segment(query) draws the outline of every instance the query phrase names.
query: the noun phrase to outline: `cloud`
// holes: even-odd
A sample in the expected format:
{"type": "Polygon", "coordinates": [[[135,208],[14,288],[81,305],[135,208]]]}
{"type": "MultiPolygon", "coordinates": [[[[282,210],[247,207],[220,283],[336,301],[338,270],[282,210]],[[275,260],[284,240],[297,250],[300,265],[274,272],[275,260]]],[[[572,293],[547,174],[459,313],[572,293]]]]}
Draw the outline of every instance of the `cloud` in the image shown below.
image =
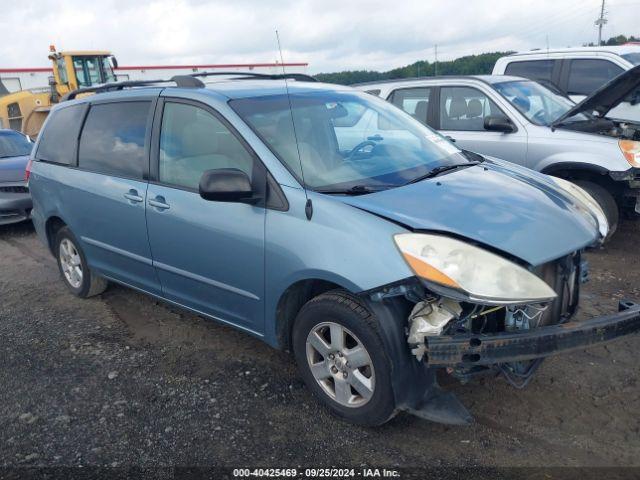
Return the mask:
{"type": "MultiPolygon", "coordinates": [[[[477,0],[424,1],[356,0],[238,0],[232,1],[182,0],[102,0],[90,3],[82,0],[36,0],[5,5],[0,20],[0,30],[7,41],[0,43],[0,67],[46,66],[48,45],[54,44],[61,49],[107,49],[115,53],[122,65],[271,62],[278,58],[275,30],[279,30],[286,61],[309,61],[311,72],[351,69],[388,69],[422,59],[433,61],[435,43],[441,60],[491,50],[522,50],[546,46],[547,38],[552,47],[577,46],[596,39],[597,32],[593,23],[599,12],[600,0],[569,1],[477,0]]],[[[609,23],[605,27],[604,38],[616,34],[638,34],[640,0],[610,0],[607,5],[609,23]]]]}

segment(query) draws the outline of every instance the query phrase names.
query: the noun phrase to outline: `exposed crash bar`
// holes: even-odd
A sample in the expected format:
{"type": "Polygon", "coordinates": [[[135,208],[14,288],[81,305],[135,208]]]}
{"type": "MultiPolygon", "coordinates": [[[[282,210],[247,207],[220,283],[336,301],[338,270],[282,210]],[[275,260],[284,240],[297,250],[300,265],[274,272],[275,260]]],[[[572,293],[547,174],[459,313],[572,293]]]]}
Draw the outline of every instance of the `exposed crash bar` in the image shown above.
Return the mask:
{"type": "Polygon", "coordinates": [[[537,328],[525,333],[504,333],[489,335],[479,334],[429,337],[426,341],[426,359],[430,365],[487,365],[527,360],[558,354],[613,340],[626,335],[640,331],[640,305],[628,302],[620,302],[619,313],[597,317],[584,321],[568,323],[537,328]]]}

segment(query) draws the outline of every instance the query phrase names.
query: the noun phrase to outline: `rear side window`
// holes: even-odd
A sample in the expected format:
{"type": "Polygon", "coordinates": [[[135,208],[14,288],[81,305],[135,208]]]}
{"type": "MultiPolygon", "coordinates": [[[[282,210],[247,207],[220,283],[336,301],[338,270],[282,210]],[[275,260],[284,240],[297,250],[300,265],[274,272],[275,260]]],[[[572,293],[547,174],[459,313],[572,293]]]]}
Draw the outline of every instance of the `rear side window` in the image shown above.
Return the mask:
{"type": "Polygon", "coordinates": [[[475,88],[467,87],[442,87],[440,90],[440,129],[445,130],[470,131],[484,131],[484,118],[488,116],[506,116],[499,108],[496,104],[483,93],[475,88]]]}
{"type": "Polygon", "coordinates": [[[505,75],[514,75],[536,80],[551,80],[555,60],[538,60],[534,61],[530,61],[512,62],[508,64],[505,70],[505,75]]]}
{"type": "Polygon", "coordinates": [[[54,110],[51,115],[46,124],[46,128],[41,132],[41,138],[36,155],[36,159],[48,162],[66,165],[75,165],[75,154],[79,133],[86,108],[86,105],[81,104],[54,110]]]}
{"type": "Polygon", "coordinates": [[[623,69],[609,61],[597,59],[577,59],[571,61],[570,65],[567,90],[569,94],[582,95],[589,95],[597,89],[615,77],[623,72],[623,69]]]}
{"type": "Polygon", "coordinates": [[[431,90],[430,88],[411,88],[395,90],[392,95],[391,102],[392,103],[411,115],[420,122],[426,125],[427,121],[428,108],[431,90]]]}
{"type": "Polygon", "coordinates": [[[145,140],[151,102],[143,101],[134,101],[92,105],[87,117],[81,136],[79,148],[79,167],[88,170],[109,175],[139,179],[143,177],[144,167],[146,163],[145,146],[145,140]]]}

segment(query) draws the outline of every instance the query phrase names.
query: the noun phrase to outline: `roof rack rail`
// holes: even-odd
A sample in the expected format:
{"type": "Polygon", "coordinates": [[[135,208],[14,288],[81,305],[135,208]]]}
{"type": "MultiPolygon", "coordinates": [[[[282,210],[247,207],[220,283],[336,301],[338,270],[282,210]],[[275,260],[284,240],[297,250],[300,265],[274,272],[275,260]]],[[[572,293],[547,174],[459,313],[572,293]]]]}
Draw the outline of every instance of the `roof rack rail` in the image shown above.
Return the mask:
{"type": "Polygon", "coordinates": [[[217,71],[213,72],[202,72],[185,75],[180,75],[174,76],[170,79],[144,80],[136,80],[108,83],[89,87],[85,87],[69,92],[61,98],[61,101],[73,100],[79,95],[86,93],[102,93],[112,91],[117,91],[127,88],[150,86],[165,83],[175,83],[177,87],[186,88],[202,88],[206,86],[198,77],[221,76],[228,76],[237,77],[233,80],[260,79],[267,79],[271,80],[284,79],[291,79],[299,81],[318,82],[315,78],[309,75],[298,73],[268,74],[252,72],[244,72],[217,71]]]}
{"type": "Polygon", "coordinates": [[[102,93],[112,91],[118,91],[126,88],[150,86],[154,86],[158,84],[167,83],[175,83],[177,87],[188,88],[202,88],[205,86],[203,82],[190,75],[177,75],[168,80],[161,79],[153,80],[137,80],[109,83],[88,87],[84,87],[70,92],[63,96],[61,101],[71,100],[75,99],[79,95],[86,93],[102,93]]]}
{"type": "Polygon", "coordinates": [[[263,73],[251,72],[225,71],[214,71],[212,72],[201,72],[190,74],[191,77],[227,76],[236,76],[235,80],[252,79],[267,79],[271,80],[284,79],[291,79],[299,81],[318,82],[315,78],[309,75],[300,73],[267,74],[263,73]]]}

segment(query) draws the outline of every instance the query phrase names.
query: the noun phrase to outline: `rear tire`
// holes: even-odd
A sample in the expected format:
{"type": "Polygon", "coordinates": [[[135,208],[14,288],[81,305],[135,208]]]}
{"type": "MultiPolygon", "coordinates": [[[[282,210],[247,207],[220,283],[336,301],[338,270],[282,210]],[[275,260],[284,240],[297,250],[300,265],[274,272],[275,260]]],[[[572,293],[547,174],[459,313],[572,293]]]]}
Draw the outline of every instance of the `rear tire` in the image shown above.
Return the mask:
{"type": "Polygon", "coordinates": [[[605,239],[605,243],[610,239],[617,229],[619,220],[619,210],[616,202],[612,194],[607,189],[596,183],[583,180],[576,180],[575,183],[589,193],[600,206],[603,210],[609,224],[609,231],[605,239]]]}
{"type": "Polygon", "coordinates": [[[95,274],[89,269],[87,261],[78,241],[69,228],[65,226],[60,229],[56,234],[54,244],[54,249],[60,273],[65,284],[70,291],[75,295],[81,298],[86,298],[97,295],[104,292],[108,285],[107,280],[95,274]]]}
{"type": "Polygon", "coordinates": [[[358,298],[345,291],[335,290],[315,297],[302,307],[296,319],[293,330],[293,349],[300,374],[317,399],[336,415],[352,423],[368,426],[382,425],[394,415],[395,403],[391,379],[391,365],[378,330],[376,319],[358,298]]]}

